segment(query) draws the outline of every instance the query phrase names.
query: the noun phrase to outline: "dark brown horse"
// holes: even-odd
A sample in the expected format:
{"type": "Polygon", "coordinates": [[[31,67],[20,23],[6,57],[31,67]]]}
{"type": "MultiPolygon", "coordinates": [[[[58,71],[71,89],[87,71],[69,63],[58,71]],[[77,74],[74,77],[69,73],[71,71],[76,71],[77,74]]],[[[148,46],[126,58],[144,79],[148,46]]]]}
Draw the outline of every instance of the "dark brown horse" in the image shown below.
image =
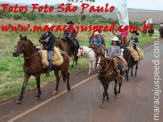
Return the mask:
{"type": "Polygon", "coordinates": [[[105,55],[98,54],[100,55],[97,55],[96,60],[96,70],[97,70],[99,74],[98,73],[98,78],[101,82],[103,86],[104,89],[102,102],[103,105],[105,101],[105,97],[108,102],[109,98],[109,95],[107,91],[110,82],[115,81],[114,93],[116,97],[120,97],[120,92],[122,84],[123,79],[121,78],[119,78],[119,77],[115,70],[114,69],[114,63],[112,57],[111,59],[107,59],[103,56],[105,55]],[[119,88],[117,93],[117,84],[119,81],[119,88]]]}
{"type": "Polygon", "coordinates": [[[163,27],[160,27],[159,31],[160,33],[160,37],[163,38],[163,27]]]}
{"type": "MultiPolygon", "coordinates": [[[[27,84],[30,77],[30,76],[34,76],[36,79],[38,91],[37,98],[40,98],[41,93],[40,86],[40,74],[45,73],[46,71],[46,69],[44,69],[41,61],[41,57],[39,52],[37,50],[33,45],[33,43],[25,36],[26,37],[22,37],[20,34],[20,40],[19,40],[15,50],[13,53],[14,58],[15,57],[17,57],[21,54],[23,54],[24,62],[23,71],[24,69],[24,84],[23,82],[21,93],[17,101],[15,102],[18,104],[20,104],[23,97],[23,94],[27,84]]],[[[64,80],[66,82],[67,79],[67,88],[68,91],[71,90],[69,80],[69,74],[68,70],[69,64],[69,58],[66,52],[62,51],[63,55],[64,61],[62,65],[58,67],[56,66],[52,66],[52,68],[54,71],[56,78],[56,87],[54,93],[53,91],[53,95],[56,95],[58,91],[60,77],[59,75],[59,71],[61,70],[63,78],[63,82],[64,80]]]]}
{"type": "Polygon", "coordinates": [[[131,53],[129,49],[127,48],[125,48],[123,52],[123,56],[126,61],[128,65],[128,70],[126,74],[126,78],[128,81],[128,74],[131,68],[131,76],[133,76],[133,69],[135,65],[135,77],[137,74],[137,69],[138,69],[136,65],[137,64],[137,60],[136,62],[133,57],[132,58],[131,53]]]}
{"type": "Polygon", "coordinates": [[[74,50],[72,49],[73,47],[71,40],[63,38],[60,38],[60,36],[56,39],[55,44],[55,46],[59,47],[60,49],[66,52],[67,52],[67,53],[70,57],[73,56],[74,57],[72,66],[73,68],[75,61],[76,63],[77,66],[78,57],[77,55],[78,53],[79,45],[78,41],[76,41],[77,45],[74,50]]]}
{"type": "Polygon", "coordinates": [[[151,37],[154,32],[154,29],[153,28],[149,30],[148,31],[148,32],[151,37]]]}

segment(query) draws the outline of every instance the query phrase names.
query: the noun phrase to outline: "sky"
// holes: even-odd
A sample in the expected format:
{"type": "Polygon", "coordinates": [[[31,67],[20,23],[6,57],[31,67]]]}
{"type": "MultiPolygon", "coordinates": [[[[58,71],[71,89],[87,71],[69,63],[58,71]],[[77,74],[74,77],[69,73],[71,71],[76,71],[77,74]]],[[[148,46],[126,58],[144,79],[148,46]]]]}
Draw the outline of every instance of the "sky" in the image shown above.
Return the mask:
{"type": "MultiPolygon", "coordinates": [[[[130,8],[143,9],[158,10],[163,10],[163,0],[127,0],[127,7],[130,8]]],[[[53,5],[59,3],[67,3],[67,0],[5,0],[0,0],[0,2],[4,2],[5,1],[7,4],[7,2],[11,2],[16,4],[17,3],[24,3],[29,4],[36,3],[44,5],[44,4],[48,4],[53,5]]],[[[92,4],[91,2],[90,5],[92,5],[99,6],[97,5],[103,6],[107,3],[109,3],[111,5],[117,6],[120,0],[96,0],[96,2],[92,4]]],[[[75,5],[81,5],[76,3],[75,3],[75,5]]]]}

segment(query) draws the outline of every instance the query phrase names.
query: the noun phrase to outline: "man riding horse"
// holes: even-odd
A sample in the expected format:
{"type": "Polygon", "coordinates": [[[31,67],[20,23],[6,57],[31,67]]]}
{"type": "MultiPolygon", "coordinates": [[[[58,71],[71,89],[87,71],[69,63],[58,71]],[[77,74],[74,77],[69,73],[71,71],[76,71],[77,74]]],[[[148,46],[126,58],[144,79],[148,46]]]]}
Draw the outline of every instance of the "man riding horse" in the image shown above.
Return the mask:
{"type": "Polygon", "coordinates": [[[101,55],[102,53],[102,49],[101,48],[102,42],[100,36],[100,34],[97,30],[94,34],[94,36],[91,41],[90,45],[93,46],[91,45],[96,45],[98,48],[101,55]]]}
{"type": "Polygon", "coordinates": [[[53,33],[51,31],[52,24],[50,23],[48,23],[47,26],[48,27],[47,31],[43,33],[39,40],[40,43],[43,44],[43,50],[47,50],[48,51],[49,61],[49,65],[47,69],[46,76],[46,77],[50,77],[50,75],[52,64],[52,59],[54,52],[54,46],[55,40],[56,38],[54,34],[53,36],[53,33]]]}
{"type": "Polygon", "coordinates": [[[67,22],[68,26],[67,26],[64,32],[64,36],[66,40],[70,40],[73,46],[72,51],[73,49],[73,53],[74,52],[77,45],[77,44],[76,40],[77,42],[76,38],[77,36],[77,32],[74,28],[70,30],[69,31],[69,27],[74,25],[75,24],[71,21],[67,22]]]}
{"type": "MultiPolygon", "coordinates": [[[[99,34],[100,40],[101,38],[101,42],[105,47],[105,40],[103,34],[103,30],[100,28],[98,28],[98,29],[94,31],[94,34],[93,32],[90,38],[90,43],[91,41],[94,36],[95,32],[98,32],[99,34]]],[[[99,25],[98,24],[98,26],[99,26],[99,25]]]]}
{"type": "Polygon", "coordinates": [[[114,60],[115,61],[117,61],[115,62],[114,63],[118,62],[116,63],[118,63],[118,66],[116,66],[116,64],[114,64],[115,66],[114,65],[114,70],[115,68],[117,75],[118,73],[118,76],[124,79],[123,76],[124,73],[122,63],[121,65],[120,57],[121,59],[123,62],[123,64],[124,62],[126,67],[127,65],[127,64],[125,60],[126,59],[122,59],[124,58],[119,56],[121,55],[121,52],[119,44],[119,38],[118,37],[114,37],[112,40],[112,43],[110,48],[107,54],[106,53],[106,58],[110,59],[110,58],[114,60]]]}
{"type": "MultiPolygon", "coordinates": [[[[139,53],[137,47],[137,46],[139,42],[139,39],[135,36],[138,36],[140,34],[135,30],[131,32],[133,34],[129,41],[129,44],[131,41],[131,45],[133,48],[138,54],[139,56],[139,53]]],[[[137,61],[137,63],[136,67],[139,68],[139,61],[137,61]]]]}

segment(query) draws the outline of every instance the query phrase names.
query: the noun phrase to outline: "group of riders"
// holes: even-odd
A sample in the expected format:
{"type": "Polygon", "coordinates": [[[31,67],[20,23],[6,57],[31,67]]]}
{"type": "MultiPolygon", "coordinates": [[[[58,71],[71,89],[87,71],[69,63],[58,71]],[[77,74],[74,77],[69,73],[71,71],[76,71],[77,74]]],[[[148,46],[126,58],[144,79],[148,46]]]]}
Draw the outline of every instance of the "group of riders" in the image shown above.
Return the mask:
{"type": "MultiPolygon", "coordinates": [[[[129,34],[129,32],[127,31],[122,31],[120,37],[121,35],[121,39],[117,37],[119,36],[118,35],[113,38],[112,41],[109,51],[105,54],[106,58],[116,58],[119,68],[120,72],[121,73],[119,73],[122,77],[123,75],[122,65],[119,56],[120,58],[121,52],[121,48],[123,47],[124,49],[128,47],[129,45],[133,47],[133,48],[138,54],[139,55],[137,48],[138,43],[139,45],[139,39],[136,37],[140,34],[135,30],[130,33],[132,33],[132,37],[127,42],[127,38],[129,34]],[[119,40],[120,42],[121,40],[121,46],[120,44],[119,40]]],[[[56,37],[55,36],[51,31],[52,24],[48,23],[47,25],[49,29],[47,30],[49,31],[44,32],[42,36],[40,37],[39,42],[43,45],[43,49],[48,51],[49,61],[49,65],[47,69],[46,76],[49,78],[52,65],[52,57],[54,53],[54,49],[55,41],[56,37]]],[[[77,36],[77,32],[74,28],[70,30],[69,31],[69,26],[71,26],[75,24],[71,21],[69,21],[68,23],[67,21],[67,26],[65,29],[64,34],[64,38],[68,41],[72,43],[72,48],[71,48],[74,52],[76,45],[77,47],[77,42],[76,38],[77,36]]],[[[102,45],[105,46],[105,40],[103,36],[103,31],[98,29],[98,30],[95,31],[90,38],[90,45],[96,45],[98,48],[100,53],[102,53],[102,45]]],[[[138,69],[139,65],[139,61],[137,61],[136,66],[138,69]]],[[[162,22],[160,26],[163,27],[163,23],[162,22]]],[[[123,58],[122,56],[121,58],[123,58]]]]}

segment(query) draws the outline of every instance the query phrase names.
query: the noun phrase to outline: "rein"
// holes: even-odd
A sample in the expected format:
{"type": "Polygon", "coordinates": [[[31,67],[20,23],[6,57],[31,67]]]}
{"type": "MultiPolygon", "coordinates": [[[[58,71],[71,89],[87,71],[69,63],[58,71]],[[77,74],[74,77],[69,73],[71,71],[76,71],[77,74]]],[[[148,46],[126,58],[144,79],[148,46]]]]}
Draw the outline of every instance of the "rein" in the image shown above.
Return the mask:
{"type": "Polygon", "coordinates": [[[37,51],[36,53],[35,53],[32,55],[28,57],[20,56],[23,57],[25,59],[29,59],[38,53],[37,51]]]}
{"type": "MultiPolygon", "coordinates": [[[[82,47],[80,47],[81,51],[81,56],[85,55],[84,54],[84,48],[82,47]]],[[[87,52],[85,53],[89,54],[92,50],[91,49],[87,52]]],[[[95,57],[91,57],[89,58],[93,58],[95,57]]]]}
{"type": "Polygon", "coordinates": [[[113,56],[112,56],[109,63],[107,67],[104,71],[99,71],[102,73],[104,73],[107,69],[108,71],[108,69],[110,66],[111,62],[113,58],[113,56]]]}

